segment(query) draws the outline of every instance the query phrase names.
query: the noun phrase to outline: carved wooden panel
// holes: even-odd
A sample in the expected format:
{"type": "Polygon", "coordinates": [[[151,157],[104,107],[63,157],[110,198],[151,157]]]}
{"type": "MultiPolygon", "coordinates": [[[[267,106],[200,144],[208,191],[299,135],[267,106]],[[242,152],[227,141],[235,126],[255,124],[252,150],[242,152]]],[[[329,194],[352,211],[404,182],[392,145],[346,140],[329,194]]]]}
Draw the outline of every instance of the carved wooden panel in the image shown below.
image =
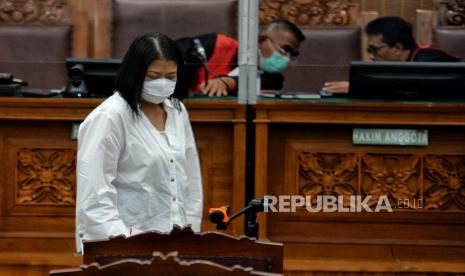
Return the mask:
{"type": "MultiPolygon", "coordinates": [[[[76,197],[76,141],[69,140],[69,130],[67,127],[68,137],[42,137],[30,138],[8,137],[5,141],[5,169],[6,174],[4,179],[6,200],[4,207],[6,216],[39,216],[52,214],[58,216],[74,216],[74,209],[76,197]]],[[[49,129],[58,130],[52,124],[49,129]]],[[[24,130],[19,125],[17,129],[24,130]]]]}
{"type": "Polygon", "coordinates": [[[75,205],[75,163],[76,153],[74,149],[34,149],[22,148],[17,153],[17,164],[16,205],[32,204],[51,205],[75,205]]]}
{"type": "MultiPolygon", "coordinates": [[[[375,193],[377,188],[391,194],[391,198],[414,194],[415,199],[423,198],[423,208],[398,208],[391,212],[312,212],[301,206],[294,211],[270,213],[258,216],[262,233],[270,240],[283,242],[286,248],[284,258],[286,275],[306,275],[316,271],[321,275],[333,275],[327,269],[333,270],[335,263],[345,262],[344,268],[351,267],[355,269],[341,274],[366,274],[372,265],[374,271],[382,274],[382,270],[391,271],[395,267],[399,274],[409,274],[407,263],[426,264],[443,260],[449,264],[446,269],[463,263],[465,235],[465,209],[459,207],[464,185],[463,175],[465,154],[465,134],[463,122],[463,109],[449,110],[456,103],[444,105],[444,109],[436,103],[429,103],[416,109],[404,103],[369,103],[370,107],[360,102],[347,103],[342,101],[330,107],[328,102],[317,103],[262,101],[255,106],[257,111],[255,147],[266,157],[256,161],[256,189],[267,195],[303,195],[300,189],[307,183],[320,181],[316,176],[327,175],[325,183],[330,183],[327,187],[335,187],[334,172],[344,163],[336,160],[354,156],[357,168],[354,176],[350,175],[350,186],[355,187],[355,192],[363,198],[367,192],[375,193]],[[429,145],[425,147],[369,145],[353,145],[353,128],[362,126],[415,128],[420,126],[428,129],[429,145]],[[451,201],[450,207],[427,209],[425,201],[434,182],[437,188],[432,190],[443,197],[443,202],[451,201]],[[427,164],[439,157],[443,159],[434,166],[427,164]],[[429,174],[440,175],[430,179],[429,174]],[[456,118],[448,117],[449,113],[456,118]],[[399,109],[393,107],[399,104],[399,109]]],[[[423,271],[433,270],[425,267],[423,271]]]]}
{"type": "Polygon", "coordinates": [[[440,25],[465,26],[465,0],[440,0],[439,19],[440,25]]]}
{"type": "Polygon", "coordinates": [[[9,23],[28,23],[53,24],[64,22],[67,18],[67,0],[0,0],[0,22],[9,23]]]}
{"type": "Polygon", "coordinates": [[[426,155],[424,159],[425,185],[425,208],[430,209],[438,209],[442,210],[449,209],[458,209],[465,210],[465,156],[454,156],[432,155],[426,155]]]}
{"type": "MultiPolygon", "coordinates": [[[[244,236],[233,236],[222,233],[209,232],[195,233],[189,227],[181,228],[175,225],[170,233],[162,233],[154,231],[128,237],[120,236],[98,241],[90,241],[84,243],[84,249],[83,264],[88,264],[96,262],[101,265],[105,265],[130,258],[134,258],[140,260],[148,260],[155,250],[165,254],[173,251],[177,251],[183,260],[198,260],[213,261],[218,264],[230,266],[235,264],[239,264],[257,269],[257,270],[276,273],[282,273],[283,269],[282,258],[283,260],[283,248],[282,244],[271,243],[263,240],[259,241],[255,239],[244,236]]],[[[152,275],[154,274],[144,274],[131,273],[118,275],[152,275]]],[[[177,273],[174,275],[191,275],[193,274],[177,273]]],[[[196,273],[192,275],[205,275],[201,273],[196,273]]],[[[154,275],[171,275],[174,274],[161,274],[154,275]]]]}
{"type": "Polygon", "coordinates": [[[358,9],[358,5],[355,4],[348,0],[260,0],[260,23],[263,24],[267,23],[275,19],[285,19],[297,25],[307,25],[311,26],[316,25],[348,25],[355,24],[358,9]]]}
{"type": "MultiPolygon", "coordinates": [[[[397,208],[426,211],[431,210],[465,211],[465,156],[437,155],[390,154],[382,153],[347,153],[317,152],[304,148],[301,143],[291,144],[286,158],[294,158],[298,160],[288,162],[287,169],[294,171],[290,166],[298,166],[297,189],[284,191],[291,194],[298,194],[311,197],[312,201],[316,201],[316,195],[323,195],[344,196],[344,204],[349,204],[349,195],[371,196],[368,205],[373,206],[377,203],[380,196],[388,196],[391,206],[397,208]]],[[[292,181],[293,177],[287,180],[292,181]]]]}
{"type": "Polygon", "coordinates": [[[357,194],[357,188],[358,158],[355,154],[329,154],[319,153],[301,152],[299,155],[299,169],[300,173],[299,194],[307,196],[311,196],[312,200],[316,202],[316,195],[330,195],[337,196],[342,195],[347,200],[349,195],[357,194]]]}
{"type": "MultiPolygon", "coordinates": [[[[365,154],[362,158],[363,165],[362,192],[365,195],[370,195],[371,199],[368,204],[372,206],[376,204],[380,196],[388,196],[391,206],[398,206],[398,204],[405,202],[415,202],[415,198],[419,191],[419,184],[420,170],[419,166],[420,160],[420,156],[408,155],[385,155],[365,154]]],[[[406,208],[414,206],[402,206],[406,208]]]]}
{"type": "Polygon", "coordinates": [[[236,275],[238,276],[257,275],[252,267],[245,267],[238,265],[231,266],[218,264],[216,261],[192,259],[193,260],[179,259],[177,251],[173,251],[166,254],[166,255],[156,250],[152,255],[144,256],[144,258],[125,258],[118,261],[112,262],[104,266],[98,263],[93,263],[75,268],[51,271],[50,275],[54,276],[79,275],[236,275]]]}

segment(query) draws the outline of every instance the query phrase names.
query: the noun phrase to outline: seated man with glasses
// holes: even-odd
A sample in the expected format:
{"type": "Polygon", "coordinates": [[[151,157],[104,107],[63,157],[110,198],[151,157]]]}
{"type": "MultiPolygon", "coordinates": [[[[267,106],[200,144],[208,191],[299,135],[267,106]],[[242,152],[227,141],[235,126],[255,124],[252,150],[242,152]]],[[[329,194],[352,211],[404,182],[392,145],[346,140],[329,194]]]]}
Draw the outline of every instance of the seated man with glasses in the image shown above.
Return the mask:
{"type": "MultiPolygon", "coordinates": [[[[238,41],[230,37],[220,34],[213,33],[192,37],[182,38],[177,40],[177,44],[181,51],[186,62],[189,86],[191,91],[200,92],[205,95],[214,96],[224,96],[237,93],[238,73],[237,67],[238,49],[238,41]]],[[[301,42],[306,38],[298,27],[286,20],[275,20],[262,27],[258,40],[258,68],[261,74],[260,80],[262,89],[278,90],[282,89],[284,78],[281,73],[287,68],[290,61],[295,59],[299,54],[298,50],[301,42]]]]}
{"type": "MultiPolygon", "coordinates": [[[[367,36],[368,44],[367,51],[370,59],[374,61],[401,61],[446,62],[455,62],[460,60],[448,54],[434,46],[430,45],[418,45],[414,38],[411,24],[407,22],[399,17],[380,17],[368,23],[365,30],[367,36]]],[[[338,93],[343,93],[348,92],[349,82],[327,82],[323,88],[323,92],[338,93]]]]}

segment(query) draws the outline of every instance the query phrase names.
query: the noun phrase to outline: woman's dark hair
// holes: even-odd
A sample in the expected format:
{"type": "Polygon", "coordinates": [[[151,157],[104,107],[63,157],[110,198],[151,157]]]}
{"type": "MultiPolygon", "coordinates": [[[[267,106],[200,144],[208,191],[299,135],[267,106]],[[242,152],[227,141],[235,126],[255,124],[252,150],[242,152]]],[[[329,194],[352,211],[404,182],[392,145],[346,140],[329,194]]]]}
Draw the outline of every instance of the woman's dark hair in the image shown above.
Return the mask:
{"type": "Polygon", "coordinates": [[[418,46],[413,36],[412,25],[406,21],[399,17],[393,16],[387,16],[378,18],[368,23],[365,30],[367,35],[373,36],[380,35],[383,37],[383,41],[391,47],[394,47],[396,43],[400,43],[407,50],[413,50],[418,46]]]}
{"type": "Polygon", "coordinates": [[[146,74],[147,68],[153,61],[161,59],[173,61],[177,64],[177,80],[174,93],[170,98],[176,108],[180,111],[180,106],[179,102],[187,95],[187,86],[184,81],[185,76],[184,63],[181,53],[177,47],[175,41],[165,35],[158,33],[148,33],[138,37],[133,41],[125,55],[116,78],[116,89],[127,102],[135,114],[139,115],[139,104],[141,100],[141,95],[146,74]]]}

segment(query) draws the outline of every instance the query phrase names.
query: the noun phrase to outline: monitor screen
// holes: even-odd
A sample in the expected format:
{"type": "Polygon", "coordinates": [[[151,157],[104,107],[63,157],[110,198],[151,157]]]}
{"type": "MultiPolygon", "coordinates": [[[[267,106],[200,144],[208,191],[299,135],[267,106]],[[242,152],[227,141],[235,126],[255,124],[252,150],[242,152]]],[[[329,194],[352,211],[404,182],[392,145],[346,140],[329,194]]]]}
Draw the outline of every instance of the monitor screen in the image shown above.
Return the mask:
{"type": "Polygon", "coordinates": [[[77,65],[82,65],[83,75],[84,82],[90,95],[94,97],[105,97],[109,96],[114,92],[115,88],[115,82],[118,71],[121,64],[121,60],[115,59],[100,59],[78,58],[67,58],[66,61],[68,71],[70,74],[70,69],[77,65]]]}
{"type": "Polygon", "coordinates": [[[350,75],[349,97],[356,98],[379,99],[418,100],[443,99],[465,99],[465,62],[380,62],[373,61],[369,62],[351,62],[350,75]]]}

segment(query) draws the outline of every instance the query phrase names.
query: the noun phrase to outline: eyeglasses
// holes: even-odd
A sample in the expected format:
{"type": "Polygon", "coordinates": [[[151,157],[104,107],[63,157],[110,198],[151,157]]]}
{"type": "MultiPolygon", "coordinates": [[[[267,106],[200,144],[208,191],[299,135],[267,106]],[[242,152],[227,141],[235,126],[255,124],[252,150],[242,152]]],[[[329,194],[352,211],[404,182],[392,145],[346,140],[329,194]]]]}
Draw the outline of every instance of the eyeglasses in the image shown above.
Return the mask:
{"type": "Polygon", "coordinates": [[[387,45],[383,45],[379,46],[369,45],[366,50],[367,50],[368,53],[373,55],[377,55],[380,49],[381,50],[383,48],[387,47],[387,45]]]}
{"type": "Polygon", "coordinates": [[[300,53],[292,48],[289,44],[288,46],[287,44],[281,47],[274,42],[271,38],[267,37],[268,40],[272,42],[273,45],[277,48],[280,53],[284,55],[289,57],[294,60],[295,59],[299,56],[300,53]]]}

